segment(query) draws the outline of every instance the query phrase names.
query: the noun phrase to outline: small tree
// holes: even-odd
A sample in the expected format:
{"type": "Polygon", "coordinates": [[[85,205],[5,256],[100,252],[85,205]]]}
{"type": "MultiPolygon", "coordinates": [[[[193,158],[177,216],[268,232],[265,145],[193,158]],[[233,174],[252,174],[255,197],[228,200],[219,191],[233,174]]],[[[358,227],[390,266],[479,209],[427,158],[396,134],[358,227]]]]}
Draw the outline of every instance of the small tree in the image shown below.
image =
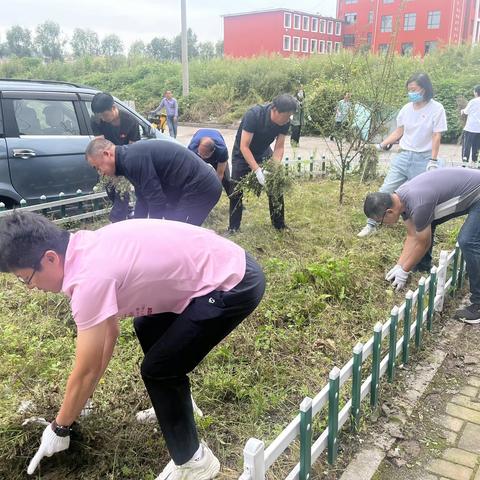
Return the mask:
{"type": "Polygon", "coordinates": [[[16,24],[6,31],[6,50],[10,55],[14,55],[18,57],[29,57],[34,55],[34,51],[30,29],[24,28],[16,24]]]}
{"type": "Polygon", "coordinates": [[[147,55],[157,60],[171,60],[173,57],[172,46],[172,42],[165,38],[154,37],[147,46],[146,49],[147,55]]]}
{"type": "Polygon", "coordinates": [[[88,29],[75,28],[70,44],[72,48],[75,57],[90,56],[97,56],[100,52],[100,44],[99,39],[97,33],[93,31],[88,29]]]}
{"type": "Polygon", "coordinates": [[[38,26],[36,29],[35,44],[41,55],[47,60],[51,61],[58,60],[63,60],[64,53],[63,49],[66,41],[60,37],[61,32],[59,24],[49,20],[38,26]]]}
{"type": "Polygon", "coordinates": [[[119,37],[115,34],[112,34],[105,36],[101,43],[101,52],[104,56],[108,57],[112,57],[119,56],[123,55],[123,45],[119,37]]]}

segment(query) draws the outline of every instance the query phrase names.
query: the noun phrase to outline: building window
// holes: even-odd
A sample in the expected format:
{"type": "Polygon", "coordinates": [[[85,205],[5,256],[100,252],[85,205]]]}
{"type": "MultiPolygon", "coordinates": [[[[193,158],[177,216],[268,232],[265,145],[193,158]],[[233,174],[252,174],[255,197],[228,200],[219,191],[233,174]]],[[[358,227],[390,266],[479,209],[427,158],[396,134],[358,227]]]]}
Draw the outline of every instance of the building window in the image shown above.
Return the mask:
{"type": "Polygon", "coordinates": [[[333,34],[333,21],[328,21],[327,28],[327,34],[333,34]]]}
{"type": "Polygon", "coordinates": [[[320,40],[319,43],[319,53],[325,53],[325,42],[324,40],[320,40]]]}
{"type": "Polygon", "coordinates": [[[343,38],[343,42],[345,47],[353,47],[355,44],[355,35],[353,34],[345,34],[343,38]]]}
{"type": "Polygon", "coordinates": [[[325,33],[326,21],[324,20],[320,20],[320,33],[325,33]]]}
{"type": "Polygon", "coordinates": [[[411,31],[415,30],[416,24],[416,13],[408,13],[404,15],[404,31],[411,31]]]}
{"type": "Polygon", "coordinates": [[[341,47],[341,43],[339,42],[335,42],[335,52],[337,53],[339,52],[341,47]]]}
{"type": "Polygon", "coordinates": [[[371,24],[373,23],[374,13],[373,11],[369,11],[368,19],[368,23],[371,24]]]}
{"type": "Polygon", "coordinates": [[[335,27],[335,35],[340,36],[341,34],[341,24],[340,22],[336,22],[335,27]]]}
{"type": "Polygon", "coordinates": [[[310,18],[307,16],[303,16],[303,27],[302,27],[304,31],[309,31],[310,23],[310,18]]]}
{"type": "Polygon", "coordinates": [[[289,36],[283,36],[283,50],[286,51],[290,51],[291,49],[291,37],[289,36]]]}
{"type": "Polygon", "coordinates": [[[387,44],[379,44],[379,48],[378,46],[379,52],[381,54],[387,54],[389,49],[389,45],[387,44]]]}
{"type": "Polygon", "coordinates": [[[299,30],[301,25],[301,16],[297,14],[294,14],[294,29],[295,29],[299,30]]]}
{"type": "Polygon", "coordinates": [[[332,41],[327,41],[326,43],[326,47],[327,53],[332,53],[332,41]]]}
{"type": "Polygon", "coordinates": [[[390,15],[385,15],[387,16],[382,16],[381,23],[381,32],[392,32],[392,16],[390,15]]]}
{"type": "Polygon", "coordinates": [[[427,28],[430,29],[436,29],[440,28],[440,18],[441,12],[439,11],[431,11],[433,12],[428,12],[428,17],[427,28]]]}
{"type": "Polygon", "coordinates": [[[435,41],[427,41],[425,42],[424,53],[427,54],[428,54],[432,52],[436,49],[437,45],[437,42],[435,41]]]}
{"type": "Polygon", "coordinates": [[[394,3],[394,0],[383,0],[384,5],[385,4],[389,4],[394,3]]]}
{"type": "Polygon", "coordinates": [[[300,50],[300,38],[298,37],[293,37],[293,51],[295,52],[299,52],[300,50]]]}
{"type": "Polygon", "coordinates": [[[284,12],[284,28],[291,28],[291,13],[284,12]]]}
{"type": "Polygon", "coordinates": [[[308,51],[309,43],[309,39],[307,38],[302,38],[302,52],[304,53],[308,53],[309,49],[308,51]]]}
{"type": "Polygon", "coordinates": [[[372,43],[372,32],[368,32],[367,35],[367,45],[371,45],[372,43]]]}
{"type": "Polygon", "coordinates": [[[357,0],[345,0],[345,4],[353,4],[357,3],[357,0]]]}
{"type": "Polygon", "coordinates": [[[317,51],[317,39],[311,39],[310,42],[310,49],[311,53],[316,53],[317,51]]]}
{"type": "Polygon", "coordinates": [[[357,20],[357,13],[347,13],[344,18],[346,23],[349,24],[355,24],[357,20]]]}
{"type": "Polygon", "coordinates": [[[413,51],[413,43],[409,42],[410,43],[402,43],[401,48],[401,54],[407,56],[408,56],[412,55],[413,51]]]}
{"type": "Polygon", "coordinates": [[[318,32],[318,18],[314,17],[312,17],[311,22],[311,31],[314,32],[318,32]]]}

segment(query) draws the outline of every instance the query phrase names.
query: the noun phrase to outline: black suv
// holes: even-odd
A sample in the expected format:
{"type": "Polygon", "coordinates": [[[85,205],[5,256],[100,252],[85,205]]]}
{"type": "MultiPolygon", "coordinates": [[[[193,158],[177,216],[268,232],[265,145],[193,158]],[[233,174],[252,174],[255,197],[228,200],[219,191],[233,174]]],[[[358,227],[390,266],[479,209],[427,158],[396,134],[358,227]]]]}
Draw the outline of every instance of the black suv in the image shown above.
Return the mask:
{"type": "MultiPolygon", "coordinates": [[[[27,204],[38,203],[42,194],[49,200],[56,199],[61,191],[66,197],[73,196],[78,189],[89,194],[97,181],[97,174],[86,162],[84,154],[87,145],[93,137],[90,120],[92,115],[91,101],[97,90],[91,88],[63,82],[0,79],[0,200],[8,207],[19,203],[22,198],[26,200],[27,204]]],[[[116,99],[116,106],[133,117],[139,125],[141,138],[168,138],[152,128],[148,121],[125,104],[116,99]]]]}

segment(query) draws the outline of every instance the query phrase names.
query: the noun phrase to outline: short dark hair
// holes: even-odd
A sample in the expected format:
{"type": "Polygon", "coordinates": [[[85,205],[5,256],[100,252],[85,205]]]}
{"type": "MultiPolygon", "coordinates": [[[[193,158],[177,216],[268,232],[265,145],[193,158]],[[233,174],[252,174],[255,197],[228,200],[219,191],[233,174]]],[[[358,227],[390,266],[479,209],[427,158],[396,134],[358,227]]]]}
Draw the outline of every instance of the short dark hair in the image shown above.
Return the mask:
{"type": "Polygon", "coordinates": [[[480,85],[476,85],[474,88],[474,92],[479,96],[480,96],[480,85]]]}
{"type": "Polygon", "coordinates": [[[407,89],[410,83],[415,82],[423,89],[425,90],[424,98],[425,102],[431,100],[434,96],[434,92],[433,87],[431,81],[429,77],[426,73],[415,73],[407,80],[406,85],[407,89]]]}
{"type": "Polygon", "coordinates": [[[274,98],[272,102],[272,106],[280,113],[292,112],[296,112],[298,104],[298,101],[292,95],[288,94],[281,94],[274,98]]]}
{"type": "Polygon", "coordinates": [[[92,100],[91,107],[93,113],[97,114],[102,113],[106,111],[111,110],[114,104],[114,100],[112,96],[108,93],[103,92],[99,92],[94,96],[92,100]]]}
{"type": "Polygon", "coordinates": [[[383,192],[377,192],[373,193],[369,193],[366,198],[364,202],[364,212],[367,217],[376,220],[383,217],[385,214],[386,210],[393,207],[393,200],[391,194],[383,192]]]}
{"type": "Polygon", "coordinates": [[[52,222],[42,215],[31,212],[14,211],[0,220],[0,271],[7,272],[22,268],[38,268],[38,266],[43,254],[48,250],[53,250],[59,254],[65,256],[69,240],[69,232],[58,227],[52,222]]]}
{"type": "Polygon", "coordinates": [[[87,146],[85,153],[85,157],[88,159],[90,157],[96,157],[99,153],[110,148],[115,145],[110,141],[102,137],[98,137],[91,140],[87,146]]]}

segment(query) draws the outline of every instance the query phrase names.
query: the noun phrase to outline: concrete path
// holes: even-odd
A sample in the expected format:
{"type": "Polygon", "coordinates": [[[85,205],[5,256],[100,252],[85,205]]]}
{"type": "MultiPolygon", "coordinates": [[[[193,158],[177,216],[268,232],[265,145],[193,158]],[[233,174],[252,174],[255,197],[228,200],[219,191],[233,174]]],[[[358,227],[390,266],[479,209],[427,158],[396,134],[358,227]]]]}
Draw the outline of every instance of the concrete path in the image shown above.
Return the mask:
{"type": "MultiPolygon", "coordinates": [[[[322,137],[317,137],[305,136],[300,138],[300,143],[299,147],[294,149],[290,146],[289,137],[287,138],[285,152],[285,157],[292,159],[299,157],[307,159],[312,156],[316,159],[320,160],[323,154],[328,161],[334,163],[338,154],[335,143],[322,137]]],[[[447,166],[461,165],[461,147],[458,145],[442,145],[440,149],[440,158],[444,161],[447,166]]],[[[202,127],[198,126],[193,126],[179,125],[177,138],[182,144],[187,145],[195,132],[202,127]]],[[[219,128],[219,130],[224,137],[229,149],[230,155],[235,139],[236,129],[219,128]]],[[[385,172],[389,162],[398,149],[396,145],[390,152],[382,152],[380,156],[380,162],[385,172]]]]}

